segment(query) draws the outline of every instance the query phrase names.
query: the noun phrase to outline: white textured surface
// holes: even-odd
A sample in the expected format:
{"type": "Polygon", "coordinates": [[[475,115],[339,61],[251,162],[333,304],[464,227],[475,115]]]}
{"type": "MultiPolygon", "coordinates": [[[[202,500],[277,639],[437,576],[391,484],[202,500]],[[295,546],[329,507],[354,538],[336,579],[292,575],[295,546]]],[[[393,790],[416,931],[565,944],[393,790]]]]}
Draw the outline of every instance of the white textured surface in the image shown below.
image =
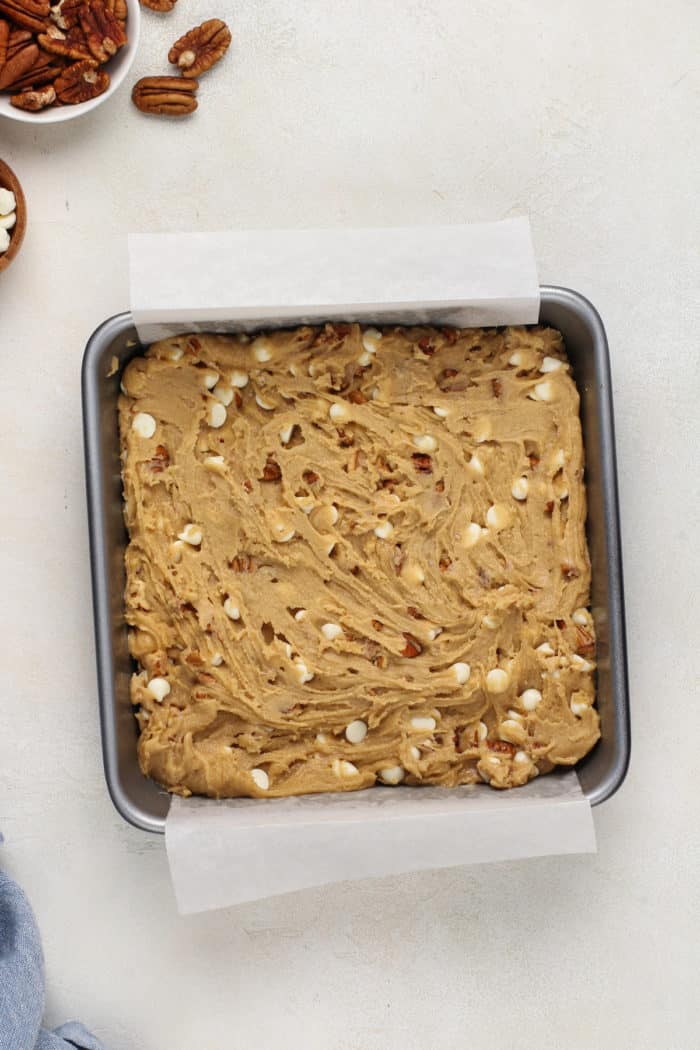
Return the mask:
{"type": "Polygon", "coordinates": [[[229,62],[202,80],[200,111],[178,126],[137,115],[124,92],[85,120],[50,129],[0,125],[0,152],[22,178],[31,211],[22,255],[0,279],[0,464],[5,522],[0,557],[3,591],[0,709],[0,821],[7,840],[0,861],[29,891],[43,929],[48,971],[48,1021],[79,1015],[113,1050],[288,1046],[308,1050],[397,1050],[517,1047],[693,1050],[697,1047],[698,795],[690,776],[697,766],[698,398],[697,222],[695,201],[698,7],[693,1],[507,0],[241,1],[219,7],[183,0],[170,17],[145,14],[137,75],[162,71],[169,41],[201,17],[228,15],[235,38],[229,62]],[[104,789],[99,754],[80,435],[79,366],[84,341],[98,321],[126,306],[126,231],[265,226],[406,224],[495,218],[530,210],[543,280],[570,285],[590,296],[604,316],[612,346],[625,554],[634,740],[633,764],[622,792],[596,812],[598,857],[547,859],[330,888],[185,920],[175,918],[162,841],[130,829],[115,815],[104,789]]]}

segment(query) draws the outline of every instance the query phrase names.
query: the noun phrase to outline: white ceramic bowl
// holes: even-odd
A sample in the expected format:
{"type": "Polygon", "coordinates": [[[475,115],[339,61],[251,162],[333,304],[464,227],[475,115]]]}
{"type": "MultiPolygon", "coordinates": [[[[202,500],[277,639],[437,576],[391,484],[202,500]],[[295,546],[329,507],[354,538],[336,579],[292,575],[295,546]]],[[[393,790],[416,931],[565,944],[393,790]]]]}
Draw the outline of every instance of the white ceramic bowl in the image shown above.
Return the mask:
{"type": "Polygon", "coordinates": [[[130,70],[138,47],[141,23],[141,14],[139,0],[127,0],[128,16],[126,26],[128,41],[104,68],[110,74],[110,85],[104,93],[93,99],[80,104],[51,107],[36,113],[28,112],[11,106],[9,94],[0,94],[0,116],[13,120],[30,124],[45,124],[62,122],[77,118],[89,112],[109,99],[119,88],[130,70]]]}

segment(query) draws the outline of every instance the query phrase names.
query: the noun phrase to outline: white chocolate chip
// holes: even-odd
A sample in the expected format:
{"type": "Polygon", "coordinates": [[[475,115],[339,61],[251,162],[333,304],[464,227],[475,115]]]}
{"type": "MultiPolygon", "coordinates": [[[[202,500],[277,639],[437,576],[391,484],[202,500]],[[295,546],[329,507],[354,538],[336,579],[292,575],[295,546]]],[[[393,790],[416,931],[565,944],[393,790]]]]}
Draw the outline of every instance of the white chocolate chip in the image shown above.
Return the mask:
{"type": "Polygon", "coordinates": [[[553,400],[555,395],[555,388],[552,382],[548,381],[543,381],[536,384],[528,396],[532,399],[544,402],[549,402],[553,400]]]}
{"type": "Polygon", "coordinates": [[[482,721],[480,721],[477,726],[477,732],[478,740],[482,741],[486,739],[488,734],[488,728],[486,724],[482,721]]]}
{"type": "Polygon", "coordinates": [[[369,366],[372,362],[373,358],[373,354],[365,350],[364,350],[357,359],[359,364],[363,367],[369,366]]]}
{"type": "Polygon", "coordinates": [[[229,378],[231,386],[240,389],[244,388],[249,383],[249,377],[247,373],[239,370],[233,370],[231,373],[229,378]]]}
{"type": "Polygon", "coordinates": [[[4,254],[9,249],[11,241],[9,233],[7,229],[0,227],[0,254],[4,254]]]}
{"type": "Polygon", "coordinates": [[[494,668],[487,673],[486,678],[486,687],[489,692],[496,694],[504,692],[508,687],[510,683],[510,677],[506,671],[500,668],[494,668]]]}
{"type": "Polygon", "coordinates": [[[231,597],[227,597],[223,604],[224,612],[231,620],[236,621],[240,620],[241,613],[239,607],[236,605],[231,597]]]}
{"type": "Polygon", "coordinates": [[[471,521],[461,535],[462,545],[467,548],[473,547],[481,538],[482,534],[482,530],[480,525],[471,521]]]}
{"type": "Polygon", "coordinates": [[[182,555],[186,545],[182,540],[175,540],[170,546],[170,548],[174,562],[179,563],[182,559],[182,555]]]}
{"type": "Polygon", "coordinates": [[[427,632],[427,637],[429,641],[434,641],[439,635],[443,633],[443,627],[436,627],[430,628],[427,632]]]}
{"type": "Polygon", "coordinates": [[[471,672],[470,665],[464,662],[457,662],[452,664],[450,669],[458,685],[463,685],[469,680],[471,672]]]}
{"type": "Polygon", "coordinates": [[[150,414],[143,412],[139,412],[134,417],[132,423],[132,428],[140,438],[150,439],[155,434],[156,428],[156,420],[150,414]]]}
{"type": "Polygon", "coordinates": [[[259,768],[253,768],[250,772],[251,777],[257,787],[262,790],[268,790],[269,786],[269,776],[265,771],[259,768]]]}
{"type": "Polygon", "coordinates": [[[7,215],[16,211],[16,198],[14,192],[1,186],[0,189],[0,215],[7,215]]]}
{"type": "Polygon", "coordinates": [[[525,717],[519,712],[512,709],[508,709],[506,713],[508,718],[516,721],[521,724],[525,717]]]}
{"type": "Polygon", "coordinates": [[[499,620],[494,616],[490,614],[486,614],[482,619],[481,624],[486,628],[490,630],[494,630],[498,628],[499,624],[499,620]]]}
{"type": "Polygon", "coordinates": [[[589,705],[585,703],[576,701],[572,698],[570,702],[570,708],[573,714],[577,717],[581,717],[589,709],[589,705]]]}
{"type": "Polygon", "coordinates": [[[210,662],[211,666],[217,667],[223,665],[223,658],[222,653],[216,652],[210,657],[210,662]]]}
{"type": "Polygon", "coordinates": [[[200,527],[192,523],[188,523],[178,535],[178,539],[192,546],[199,546],[202,542],[203,535],[200,527]]]}
{"type": "Polygon", "coordinates": [[[326,549],[326,555],[329,556],[331,555],[335,548],[336,544],[334,540],[328,542],[326,549]]]}
{"type": "Polygon", "coordinates": [[[540,366],[539,371],[542,373],[550,373],[562,369],[564,366],[564,362],[559,359],[549,356],[545,356],[540,366]]]}
{"type": "Polygon", "coordinates": [[[296,611],[294,615],[294,619],[298,622],[302,622],[306,619],[307,613],[306,609],[301,608],[296,611]]]}
{"type": "Polygon", "coordinates": [[[217,383],[212,392],[214,397],[225,406],[231,405],[234,395],[234,391],[232,387],[220,381],[217,383]]]}
{"type": "Polygon", "coordinates": [[[329,409],[329,418],[334,422],[343,422],[349,420],[351,413],[349,408],[344,402],[334,402],[329,409]]]}
{"type": "MultiPolygon", "coordinates": [[[[13,211],[8,214],[0,215],[0,230],[8,231],[14,227],[16,220],[16,212],[13,211]]],[[[8,236],[8,245],[9,243],[9,234],[8,236]]]]}
{"type": "Polygon", "coordinates": [[[336,759],[335,758],[332,764],[332,769],[335,775],[339,777],[345,777],[358,775],[359,771],[357,767],[352,763],[346,760],[336,759]]]}
{"type": "Polygon", "coordinates": [[[225,461],[223,455],[213,455],[205,458],[204,463],[205,468],[213,472],[222,473],[225,467],[225,461]]]}
{"type": "Polygon", "coordinates": [[[552,647],[549,642],[544,642],[537,646],[536,651],[542,654],[547,656],[551,656],[555,655],[555,651],[552,647]]]}
{"type": "Polygon", "coordinates": [[[407,561],[401,569],[401,578],[409,585],[422,585],[425,580],[425,574],[421,566],[416,561],[407,561]]]}
{"type": "Polygon", "coordinates": [[[326,640],[332,641],[343,635],[343,628],[338,624],[330,622],[322,624],[321,628],[321,632],[326,640]]]}
{"type": "Polygon", "coordinates": [[[301,685],[306,684],[314,678],[314,674],[308,670],[307,666],[303,660],[298,659],[293,662],[301,685]]]}
{"type": "Polygon", "coordinates": [[[551,462],[553,471],[555,472],[564,468],[566,459],[564,449],[559,449],[554,455],[551,462]]]}
{"type": "Polygon", "coordinates": [[[510,511],[506,505],[497,503],[490,506],[486,514],[486,521],[488,526],[496,531],[507,528],[511,523],[511,515],[510,511]]]}
{"type": "Polygon", "coordinates": [[[220,428],[226,422],[227,416],[227,409],[220,401],[213,401],[209,406],[207,416],[207,423],[213,428],[220,428]]]}
{"type": "Polygon", "coordinates": [[[514,757],[514,762],[520,765],[528,764],[530,763],[530,759],[527,753],[523,751],[517,751],[514,757]]]}
{"type": "Polygon", "coordinates": [[[529,484],[527,477],[521,476],[514,481],[511,490],[511,494],[515,500],[524,501],[528,496],[529,484]]]}
{"type": "Polygon", "coordinates": [[[275,404],[273,402],[267,401],[260,395],[260,393],[256,392],[255,397],[256,404],[262,409],[266,411],[271,411],[275,408],[275,404]]]}
{"type": "Polygon", "coordinates": [[[323,745],[327,743],[327,738],[326,733],[320,732],[316,734],[315,740],[317,744],[323,745]]]}
{"type": "Polygon", "coordinates": [[[377,328],[367,328],[362,335],[362,344],[364,348],[368,353],[372,354],[376,353],[377,347],[379,342],[382,338],[382,334],[377,328]]]}
{"type": "Polygon", "coordinates": [[[529,688],[524,691],[519,698],[522,707],[527,711],[534,711],[542,699],[542,695],[540,691],[533,688],[529,688]]]}
{"type": "Polygon", "coordinates": [[[374,530],[374,535],[381,539],[388,539],[394,531],[392,523],[388,520],[383,520],[374,530]]]}
{"type": "Polygon", "coordinates": [[[203,385],[207,390],[212,390],[217,384],[220,378],[218,372],[211,370],[205,370],[201,372],[200,378],[203,385]]]}
{"type": "Polygon", "coordinates": [[[258,363],[264,363],[269,361],[272,356],[271,344],[263,337],[259,337],[252,344],[253,355],[258,363]]]}
{"type": "Polygon", "coordinates": [[[366,723],[361,720],[354,720],[345,728],[345,737],[349,743],[358,744],[362,742],[366,737],[368,728],[366,723]]]}
{"type": "Polygon", "coordinates": [[[413,745],[409,748],[409,753],[413,760],[417,762],[421,759],[421,755],[420,749],[417,746],[413,745]]]}
{"type": "Polygon", "coordinates": [[[439,406],[433,406],[433,411],[435,415],[442,419],[447,418],[449,413],[447,409],[443,407],[439,406]]]}
{"type": "Polygon", "coordinates": [[[183,356],[184,352],[181,346],[176,345],[170,348],[166,353],[166,359],[173,363],[177,363],[183,356]]]}
{"type": "Polygon", "coordinates": [[[404,778],[405,774],[403,767],[399,766],[394,766],[379,771],[378,777],[384,784],[393,786],[401,783],[404,778]]]}
{"type": "Polygon", "coordinates": [[[516,351],[509,357],[508,362],[512,367],[521,367],[525,363],[525,359],[523,353],[519,351],[516,351]]]}
{"type": "Polygon", "coordinates": [[[334,504],[326,505],[316,507],[311,510],[310,516],[310,520],[314,528],[320,532],[324,532],[336,524],[338,519],[338,511],[334,504]]]}
{"type": "Polygon", "coordinates": [[[584,672],[588,672],[594,670],[594,665],[590,662],[582,657],[578,653],[571,656],[571,665],[578,670],[584,672]]]}
{"type": "Polygon", "coordinates": [[[275,542],[284,543],[291,541],[296,534],[294,529],[286,522],[282,520],[278,520],[272,523],[272,530],[275,542]]]}
{"type": "Polygon", "coordinates": [[[584,607],[580,607],[573,612],[572,617],[574,624],[581,626],[587,626],[592,619],[588,610],[584,607]]]}
{"type": "Polygon", "coordinates": [[[158,703],[162,703],[165,697],[169,695],[171,691],[170,683],[164,677],[153,677],[147,685],[147,691],[158,703]]]}
{"type": "Polygon", "coordinates": [[[413,445],[422,453],[429,453],[434,452],[437,448],[437,442],[434,436],[430,434],[422,434],[420,435],[413,435],[412,440],[413,445]]]}
{"type": "Polygon", "coordinates": [[[435,718],[428,716],[416,716],[411,718],[410,723],[412,729],[418,731],[431,731],[435,730],[437,724],[435,718]]]}
{"type": "Polygon", "coordinates": [[[293,423],[279,430],[279,437],[282,444],[287,444],[291,439],[294,428],[295,423],[293,423]]]}
{"type": "Polygon", "coordinates": [[[473,423],[473,440],[477,443],[483,443],[487,441],[491,438],[493,429],[490,417],[483,417],[473,423]]]}
{"type": "Polygon", "coordinates": [[[479,456],[476,453],[471,456],[467,466],[475,473],[484,477],[485,471],[483,463],[479,456]]]}

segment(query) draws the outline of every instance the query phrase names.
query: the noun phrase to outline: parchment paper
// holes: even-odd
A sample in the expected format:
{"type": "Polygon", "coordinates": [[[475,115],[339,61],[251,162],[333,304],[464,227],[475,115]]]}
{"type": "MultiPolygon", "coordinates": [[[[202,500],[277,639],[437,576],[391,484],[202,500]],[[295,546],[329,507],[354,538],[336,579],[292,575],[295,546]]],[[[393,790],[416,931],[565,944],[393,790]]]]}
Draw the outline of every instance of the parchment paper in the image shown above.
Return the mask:
{"type": "MultiPolygon", "coordinates": [[[[432,323],[462,326],[536,323],[539,312],[539,290],[528,219],[518,218],[490,224],[382,230],[258,231],[201,234],[133,235],[129,242],[131,303],[135,323],[144,342],[190,330],[236,331],[330,320],[356,320],[379,323],[432,323]]],[[[338,881],[433,868],[544,855],[596,851],[591,810],[573,773],[546,776],[512,792],[496,792],[484,786],[455,789],[397,787],[278,800],[211,800],[174,798],[166,822],[166,845],[178,907],[181,913],[198,912],[338,881]]]]}

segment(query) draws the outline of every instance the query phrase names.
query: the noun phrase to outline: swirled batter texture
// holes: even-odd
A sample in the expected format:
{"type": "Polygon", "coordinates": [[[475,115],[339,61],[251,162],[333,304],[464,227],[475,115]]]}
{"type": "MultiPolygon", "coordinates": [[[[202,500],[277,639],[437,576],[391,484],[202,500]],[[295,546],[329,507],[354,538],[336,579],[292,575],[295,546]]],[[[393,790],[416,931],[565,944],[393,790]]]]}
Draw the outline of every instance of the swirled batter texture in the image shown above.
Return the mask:
{"type": "Polygon", "coordinates": [[[126,368],[119,407],[128,547],[126,604],[132,654],[140,667],[130,687],[141,732],[138,747],[142,771],[179,794],[274,796],[365,788],[378,782],[453,785],[483,781],[498,789],[519,785],[557,765],[571,765],[587,753],[600,735],[594,700],[594,628],[588,607],[590,578],[579,401],[558,331],[545,328],[492,330],[364,329],[357,325],[327,325],[246,337],[197,335],[158,342],[126,368]]]}

